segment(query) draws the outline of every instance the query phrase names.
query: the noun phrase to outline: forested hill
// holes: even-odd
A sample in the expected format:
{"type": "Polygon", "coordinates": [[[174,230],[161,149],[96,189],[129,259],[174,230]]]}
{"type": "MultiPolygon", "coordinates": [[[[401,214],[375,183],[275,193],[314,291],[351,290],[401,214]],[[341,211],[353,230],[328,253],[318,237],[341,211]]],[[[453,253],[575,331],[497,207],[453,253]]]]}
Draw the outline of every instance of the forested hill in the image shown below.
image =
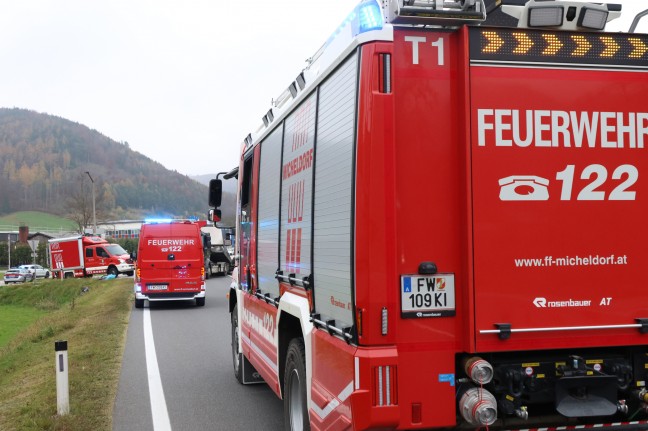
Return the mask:
{"type": "Polygon", "coordinates": [[[86,171],[90,172],[95,184],[97,218],[107,220],[142,215],[157,214],[171,216],[206,216],[208,188],[184,175],[167,169],[159,163],[129,148],[128,142],[119,143],[85,126],[62,118],[21,109],[10,109],[0,108],[0,214],[23,210],[39,210],[57,214],[66,215],[87,204],[91,191],[91,183],[86,171]]]}

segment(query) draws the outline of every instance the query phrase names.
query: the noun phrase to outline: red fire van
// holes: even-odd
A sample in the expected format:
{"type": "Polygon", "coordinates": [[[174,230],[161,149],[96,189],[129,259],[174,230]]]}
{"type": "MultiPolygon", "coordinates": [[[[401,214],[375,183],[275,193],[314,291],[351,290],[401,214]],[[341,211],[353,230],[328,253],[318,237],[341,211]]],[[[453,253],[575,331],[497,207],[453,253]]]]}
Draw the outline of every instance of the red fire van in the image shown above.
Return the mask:
{"type": "Polygon", "coordinates": [[[142,308],[145,300],[153,301],[186,300],[195,300],[197,306],[205,306],[205,278],[203,250],[199,223],[187,220],[164,220],[147,222],[142,225],[138,248],[134,288],[136,308],[142,308]]]}

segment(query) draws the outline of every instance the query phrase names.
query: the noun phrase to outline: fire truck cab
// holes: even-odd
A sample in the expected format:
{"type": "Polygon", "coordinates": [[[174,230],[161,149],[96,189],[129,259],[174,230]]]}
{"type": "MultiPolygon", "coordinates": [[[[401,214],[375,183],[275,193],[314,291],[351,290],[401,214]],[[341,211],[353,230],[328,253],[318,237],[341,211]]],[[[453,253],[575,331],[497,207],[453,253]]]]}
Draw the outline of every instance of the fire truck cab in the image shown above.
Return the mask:
{"type": "MultiPolygon", "coordinates": [[[[648,405],[648,306],[644,291],[648,236],[645,221],[648,206],[648,35],[629,32],[605,33],[606,23],[622,14],[620,5],[570,1],[362,0],[262,117],[263,124],[243,140],[238,170],[237,241],[238,264],[230,296],[234,375],[243,384],[265,381],[284,402],[286,429],[387,430],[491,427],[502,429],[605,427],[646,428],[648,405]]],[[[212,180],[210,205],[220,206],[219,180],[212,180]]]]}

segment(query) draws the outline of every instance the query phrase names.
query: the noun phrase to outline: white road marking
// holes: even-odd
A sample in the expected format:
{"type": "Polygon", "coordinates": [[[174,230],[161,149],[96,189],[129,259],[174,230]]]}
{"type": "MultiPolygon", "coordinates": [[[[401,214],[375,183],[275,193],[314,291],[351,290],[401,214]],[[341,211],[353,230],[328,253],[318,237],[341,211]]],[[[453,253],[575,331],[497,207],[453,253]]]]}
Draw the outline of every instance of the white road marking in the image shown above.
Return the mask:
{"type": "Polygon", "coordinates": [[[154,431],[171,431],[171,427],[162,385],[155,348],[149,307],[144,309],[143,322],[146,361],[152,418],[154,431]]]}

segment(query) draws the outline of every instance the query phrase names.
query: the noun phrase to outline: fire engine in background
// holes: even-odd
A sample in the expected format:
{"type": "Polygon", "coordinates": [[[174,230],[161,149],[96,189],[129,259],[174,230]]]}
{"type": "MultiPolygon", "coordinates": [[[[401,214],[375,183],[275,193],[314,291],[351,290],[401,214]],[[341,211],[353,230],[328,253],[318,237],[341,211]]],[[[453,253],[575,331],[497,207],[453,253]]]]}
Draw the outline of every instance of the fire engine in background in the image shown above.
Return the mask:
{"type": "Polygon", "coordinates": [[[166,220],[149,220],[142,224],[140,232],[138,250],[136,256],[136,268],[134,288],[136,308],[142,308],[145,300],[154,301],[195,300],[197,306],[205,306],[205,274],[203,246],[200,228],[206,223],[187,220],[166,220]]]}
{"type": "MultiPolygon", "coordinates": [[[[648,304],[645,284],[648,255],[648,35],[604,32],[605,23],[621,14],[619,5],[563,1],[504,2],[420,0],[386,0],[361,2],[267,112],[259,129],[244,140],[238,174],[237,281],[230,294],[234,373],[241,383],[253,383],[259,375],[284,402],[287,429],[353,429],[504,428],[609,426],[646,428],[648,405],[648,304]]],[[[210,206],[220,206],[219,179],[210,183],[210,206]]]]}
{"type": "Polygon", "coordinates": [[[120,274],[133,275],[134,265],[130,255],[119,244],[112,244],[98,236],[77,236],[72,237],[52,239],[48,241],[48,249],[53,278],[82,277],[103,274],[118,276],[120,274]]]}

